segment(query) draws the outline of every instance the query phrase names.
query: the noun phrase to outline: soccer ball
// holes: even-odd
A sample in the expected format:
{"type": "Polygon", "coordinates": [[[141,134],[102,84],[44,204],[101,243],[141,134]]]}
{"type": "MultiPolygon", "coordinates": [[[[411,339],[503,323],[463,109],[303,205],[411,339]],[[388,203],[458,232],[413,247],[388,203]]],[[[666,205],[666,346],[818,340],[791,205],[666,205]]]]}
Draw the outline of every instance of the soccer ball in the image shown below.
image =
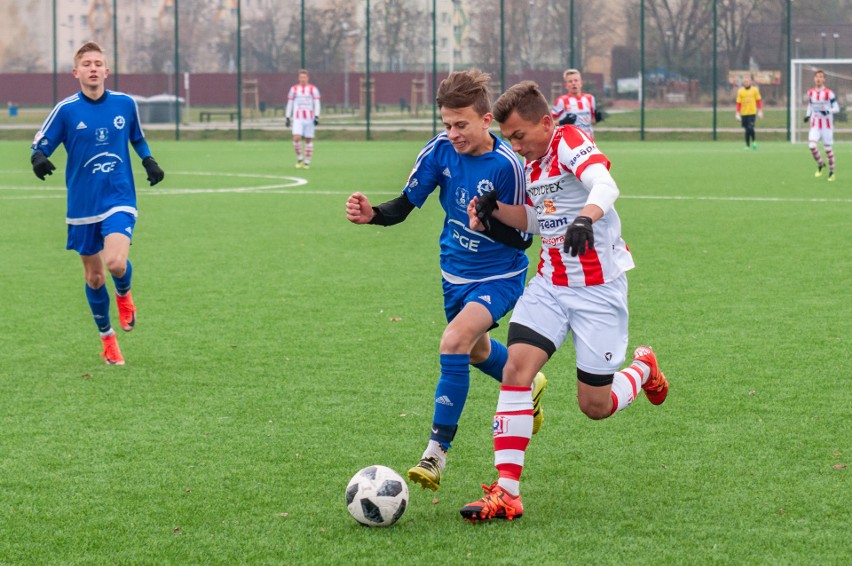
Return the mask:
{"type": "Polygon", "coordinates": [[[402,478],[393,470],[385,466],[374,465],[362,469],[354,475],[347,486],[345,497],[348,510],[355,520],[364,525],[374,527],[384,527],[392,525],[402,516],[406,509],[409,497],[408,487],[402,478]]]}

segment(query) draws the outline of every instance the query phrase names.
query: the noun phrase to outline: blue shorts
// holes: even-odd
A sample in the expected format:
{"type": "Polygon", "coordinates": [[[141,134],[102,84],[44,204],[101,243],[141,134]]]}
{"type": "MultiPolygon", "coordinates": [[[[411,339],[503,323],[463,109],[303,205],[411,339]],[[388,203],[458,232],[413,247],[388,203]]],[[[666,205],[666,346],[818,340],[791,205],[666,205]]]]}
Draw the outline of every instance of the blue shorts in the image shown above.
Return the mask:
{"type": "Polygon", "coordinates": [[[104,248],[104,238],[108,235],[114,233],[122,233],[132,240],[132,236],[136,220],[135,216],[126,212],[116,212],[99,222],[81,225],[68,225],[68,233],[66,249],[76,251],[79,255],[86,256],[98,254],[104,248]]]}
{"type": "Polygon", "coordinates": [[[493,319],[492,329],[498,326],[497,322],[511,310],[523,292],[527,273],[524,272],[511,278],[464,284],[452,284],[442,280],[444,296],[445,313],[448,322],[452,321],[465,305],[472,302],[480,303],[487,308],[493,319]]]}

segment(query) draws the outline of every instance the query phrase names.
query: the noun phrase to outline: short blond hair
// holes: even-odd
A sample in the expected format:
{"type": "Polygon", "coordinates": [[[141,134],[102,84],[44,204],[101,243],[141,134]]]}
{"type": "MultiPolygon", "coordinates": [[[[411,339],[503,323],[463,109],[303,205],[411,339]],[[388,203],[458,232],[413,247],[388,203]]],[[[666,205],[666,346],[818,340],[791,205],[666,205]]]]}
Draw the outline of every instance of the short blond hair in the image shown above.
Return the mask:
{"type": "Polygon", "coordinates": [[[569,77],[568,76],[576,74],[581,76],[581,72],[577,69],[573,68],[568,68],[570,69],[565,70],[563,74],[563,79],[567,79],[569,77]]]}
{"type": "Polygon", "coordinates": [[[87,53],[92,52],[96,52],[104,55],[104,51],[98,43],[94,41],[87,41],[80,47],[79,47],[74,56],[74,60],[75,66],[83,56],[87,53]]]}

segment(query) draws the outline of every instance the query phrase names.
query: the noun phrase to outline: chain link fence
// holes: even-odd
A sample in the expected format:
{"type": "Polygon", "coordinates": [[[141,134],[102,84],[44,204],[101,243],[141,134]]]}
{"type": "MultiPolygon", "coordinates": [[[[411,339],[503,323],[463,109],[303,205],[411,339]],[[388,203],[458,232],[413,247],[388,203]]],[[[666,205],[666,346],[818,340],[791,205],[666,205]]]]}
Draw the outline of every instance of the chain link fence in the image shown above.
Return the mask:
{"type": "MultiPolygon", "coordinates": [[[[494,95],[519,80],[534,79],[552,100],[563,92],[562,73],[569,66],[583,71],[585,90],[595,95],[607,116],[596,130],[598,136],[622,139],[712,139],[740,136],[734,113],[736,89],[747,74],[762,91],[766,118],[757,125],[764,138],[790,139],[790,102],[803,105],[801,87],[789,85],[790,59],[852,59],[852,9],[852,3],[815,0],[625,0],[339,0],[82,0],[78,2],[3,0],[7,16],[4,36],[0,41],[0,92],[10,110],[0,123],[9,127],[33,119],[37,125],[52,105],[79,89],[71,74],[74,50],[87,39],[97,40],[106,51],[111,72],[106,87],[137,96],[146,128],[167,130],[179,138],[210,130],[233,131],[235,138],[283,129],[287,90],[297,82],[297,70],[305,67],[322,94],[323,120],[319,136],[381,137],[411,131],[422,137],[441,129],[440,118],[433,101],[436,84],[452,71],[477,67],[492,74],[494,95]]],[[[836,92],[843,109],[852,104],[852,66],[834,65],[826,83],[836,92]]],[[[837,139],[851,139],[846,123],[840,122],[837,139]]]]}

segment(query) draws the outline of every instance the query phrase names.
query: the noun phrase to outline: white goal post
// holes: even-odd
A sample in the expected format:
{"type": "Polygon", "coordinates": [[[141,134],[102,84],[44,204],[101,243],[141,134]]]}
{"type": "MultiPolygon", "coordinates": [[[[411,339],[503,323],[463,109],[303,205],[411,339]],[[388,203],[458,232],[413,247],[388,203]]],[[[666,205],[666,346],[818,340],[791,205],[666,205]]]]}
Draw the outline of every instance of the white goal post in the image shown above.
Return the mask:
{"type": "MultiPolygon", "coordinates": [[[[818,69],[824,70],[826,77],[826,86],[834,92],[841,110],[841,115],[845,116],[852,107],[852,59],[821,58],[817,59],[792,59],[790,70],[790,88],[789,113],[791,121],[790,133],[792,143],[807,141],[809,126],[803,122],[807,106],[807,94],[809,89],[813,87],[813,74],[818,69]]],[[[835,140],[847,140],[852,139],[852,127],[849,123],[838,120],[839,116],[835,116],[835,140]]]]}

